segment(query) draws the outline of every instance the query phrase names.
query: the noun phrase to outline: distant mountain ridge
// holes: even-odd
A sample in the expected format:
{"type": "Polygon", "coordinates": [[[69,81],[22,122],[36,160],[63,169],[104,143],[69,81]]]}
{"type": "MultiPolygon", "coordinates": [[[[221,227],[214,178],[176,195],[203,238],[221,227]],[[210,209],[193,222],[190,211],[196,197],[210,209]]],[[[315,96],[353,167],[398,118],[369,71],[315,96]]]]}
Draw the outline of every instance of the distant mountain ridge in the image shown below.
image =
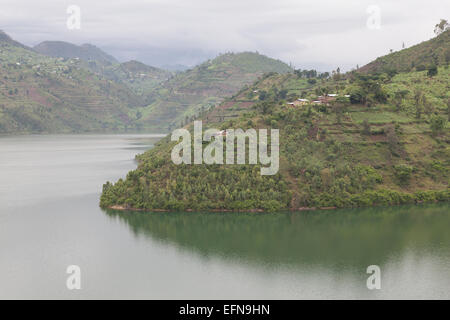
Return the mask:
{"type": "Polygon", "coordinates": [[[79,46],[61,41],[45,41],[31,49],[12,39],[5,32],[0,32],[0,133],[47,133],[140,130],[164,132],[171,128],[185,123],[186,119],[195,116],[241,90],[242,86],[250,84],[263,74],[269,72],[291,73],[291,68],[283,62],[252,52],[234,53],[225,54],[183,72],[173,73],[169,71],[149,66],[137,61],[118,63],[116,59],[93,45],[85,45],[79,46]]]}
{"type": "Polygon", "coordinates": [[[192,67],[186,66],[188,65],[176,64],[171,65],[167,64],[164,64],[166,65],[162,65],[161,68],[169,71],[178,72],[183,72],[191,68],[192,67]]]}
{"type": "Polygon", "coordinates": [[[32,48],[33,50],[41,54],[51,57],[69,59],[80,59],[83,67],[108,79],[117,82],[122,83],[128,87],[136,94],[144,97],[143,101],[148,101],[147,97],[150,91],[163,82],[169,79],[172,73],[168,71],[147,65],[138,61],[130,61],[121,63],[115,58],[94,45],[89,44],[77,45],[62,41],[44,41],[32,48]]]}
{"type": "Polygon", "coordinates": [[[7,34],[2,30],[0,30],[0,44],[8,44],[13,46],[22,47],[20,48],[30,49],[30,48],[14,40],[7,34]]]}
{"type": "Polygon", "coordinates": [[[276,60],[255,52],[243,52],[239,53],[229,53],[220,55],[214,59],[205,62],[184,72],[179,73],[152,92],[149,99],[153,100],[150,105],[142,110],[143,117],[139,122],[144,122],[150,127],[154,127],[166,132],[169,128],[182,125],[186,120],[222,102],[225,98],[236,94],[243,86],[251,84],[265,73],[286,73],[293,72],[292,68],[282,61],[276,60]]]}
{"type": "Polygon", "coordinates": [[[37,52],[51,57],[59,58],[60,57],[69,59],[72,58],[78,58],[87,61],[97,61],[106,64],[112,64],[119,63],[115,58],[94,45],[90,44],[83,44],[79,46],[74,44],[62,41],[44,41],[37,45],[32,48],[37,52]]]}
{"type": "Polygon", "coordinates": [[[13,40],[5,34],[1,32],[0,37],[0,133],[66,133],[123,131],[127,128],[135,128],[136,113],[135,108],[144,105],[144,100],[123,83],[109,80],[101,74],[96,73],[85,67],[86,63],[79,59],[59,59],[43,55],[13,40]]]}

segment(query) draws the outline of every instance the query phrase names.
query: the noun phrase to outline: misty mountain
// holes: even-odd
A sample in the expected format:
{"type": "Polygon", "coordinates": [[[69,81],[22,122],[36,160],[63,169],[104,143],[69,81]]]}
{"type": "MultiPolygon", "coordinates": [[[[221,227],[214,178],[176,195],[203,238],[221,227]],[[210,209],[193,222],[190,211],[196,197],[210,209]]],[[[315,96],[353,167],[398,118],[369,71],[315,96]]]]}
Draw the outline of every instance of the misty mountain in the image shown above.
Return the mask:
{"type": "Polygon", "coordinates": [[[116,59],[99,48],[93,45],[89,44],[77,45],[62,41],[45,41],[33,47],[36,52],[52,57],[60,58],[58,57],[67,58],[77,58],[81,59],[85,61],[96,61],[106,65],[118,63],[116,59]]]}
{"type": "Polygon", "coordinates": [[[135,108],[144,105],[144,101],[127,86],[123,83],[109,80],[102,75],[85,68],[85,64],[81,59],[69,58],[63,60],[43,55],[13,40],[1,32],[0,47],[0,133],[63,133],[124,130],[133,126],[136,113],[135,108]]]}
{"type": "Polygon", "coordinates": [[[8,35],[4,32],[5,31],[0,30],[0,45],[10,45],[23,48],[25,49],[29,49],[30,48],[14,40],[8,35]]]}

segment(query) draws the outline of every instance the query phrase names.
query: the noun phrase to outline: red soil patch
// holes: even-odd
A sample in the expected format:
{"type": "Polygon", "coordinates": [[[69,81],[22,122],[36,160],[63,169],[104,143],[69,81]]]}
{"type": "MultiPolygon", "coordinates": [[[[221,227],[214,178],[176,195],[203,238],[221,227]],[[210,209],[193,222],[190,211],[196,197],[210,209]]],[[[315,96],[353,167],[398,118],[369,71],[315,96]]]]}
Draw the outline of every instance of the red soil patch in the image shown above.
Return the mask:
{"type": "Polygon", "coordinates": [[[386,137],[387,136],[379,134],[381,135],[372,135],[369,137],[370,141],[375,142],[382,142],[386,141],[386,137]]]}
{"type": "Polygon", "coordinates": [[[28,90],[28,97],[33,101],[45,106],[50,107],[52,106],[52,103],[49,102],[46,97],[42,96],[36,88],[31,87],[31,88],[26,89],[28,90]]]}
{"type": "Polygon", "coordinates": [[[228,101],[230,102],[226,102],[219,106],[220,109],[227,109],[232,107],[235,103],[234,101],[228,101]]]}
{"type": "Polygon", "coordinates": [[[249,108],[253,106],[254,102],[241,102],[239,106],[242,108],[249,108]]]}

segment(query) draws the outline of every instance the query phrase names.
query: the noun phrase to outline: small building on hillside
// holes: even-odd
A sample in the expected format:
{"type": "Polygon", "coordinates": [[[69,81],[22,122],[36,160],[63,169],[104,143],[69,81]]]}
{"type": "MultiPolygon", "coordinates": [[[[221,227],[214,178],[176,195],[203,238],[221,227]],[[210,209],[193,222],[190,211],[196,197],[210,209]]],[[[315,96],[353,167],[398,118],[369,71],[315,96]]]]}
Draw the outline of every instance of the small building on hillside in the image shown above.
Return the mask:
{"type": "Polygon", "coordinates": [[[336,100],[336,96],[332,96],[329,95],[325,96],[318,96],[317,100],[315,100],[320,102],[320,104],[322,104],[328,105],[332,102],[336,100]]]}
{"type": "Polygon", "coordinates": [[[293,107],[297,106],[301,106],[309,104],[311,102],[307,99],[298,99],[295,101],[287,103],[289,106],[293,106],[293,107]]]}

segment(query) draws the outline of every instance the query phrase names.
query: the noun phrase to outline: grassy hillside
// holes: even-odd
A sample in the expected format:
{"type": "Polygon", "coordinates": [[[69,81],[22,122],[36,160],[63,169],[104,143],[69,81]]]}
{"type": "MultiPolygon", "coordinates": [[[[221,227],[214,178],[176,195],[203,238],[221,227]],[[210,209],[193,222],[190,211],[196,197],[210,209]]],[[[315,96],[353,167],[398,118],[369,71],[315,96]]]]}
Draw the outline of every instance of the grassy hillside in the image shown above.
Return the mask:
{"type": "Polygon", "coordinates": [[[39,54],[7,39],[6,41],[0,41],[0,133],[13,133],[72,132],[124,130],[128,127],[135,127],[134,122],[137,117],[136,107],[144,104],[143,99],[135,94],[127,86],[109,80],[84,68],[83,62],[76,59],[51,58],[39,54]]]}
{"type": "Polygon", "coordinates": [[[444,65],[450,63],[450,30],[449,30],[434,38],[411,47],[379,58],[363,67],[360,68],[359,72],[398,72],[421,71],[425,70],[431,66],[436,65],[444,65]]]}
{"type": "Polygon", "coordinates": [[[171,72],[146,65],[137,61],[119,63],[111,56],[91,44],[79,46],[59,41],[46,41],[31,49],[13,40],[6,33],[0,32],[1,60],[0,75],[0,133],[20,133],[109,131],[128,130],[165,131],[182,123],[186,123],[193,117],[222,101],[226,97],[235,93],[246,84],[250,84],[265,72],[287,72],[292,71],[285,63],[254,53],[226,54],[175,76],[171,72]]]}
{"type": "Polygon", "coordinates": [[[203,111],[221,102],[225,97],[235,94],[245,85],[251,84],[259,77],[265,73],[270,72],[286,73],[292,71],[290,67],[281,62],[256,53],[246,52],[235,54],[231,53],[222,55],[183,73],[179,73],[156,90],[150,96],[151,102],[149,106],[140,110],[143,116],[140,122],[163,131],[179,126],[203,111]]]}
{"type": "Polygon", "coordinates": [[[129,61],[124,63],[120,63],[112,56],[93,45],[88,44],[84,44],[80,46],[61,41],[45,41],[33,47],[34,51],[47,56],[57,58],[64,58],[64,61],[69,60],[79,60],[79,67],[90,70],[102,77],[125,85],[130,88],[133,92],[141,97],[146,104],[150,103],[149,96],[154,89],[172,76],[172,72],[149,66],[137,61],[129,61]]]}
{"type": "MultiPolygon", "coordinates": [[[[302,74],[268,75],[209,112],[203,114],[204,128],[280,128],[280,170],[275,176],[261,176],[259,165],[174,165],[170,158],[171,149],[177,143],[164,139],[153,149],[140,156],[138,168],[114,184],[108,182],[104,186],[100,203],[102,207],[129,208],[148,210],[259,210],[270,211],[284,209],[296,210],[307,207],[354,207],[442,201],[450,201],[450,134],[448,128],[450,101],[450,70],[443,60],[435,76],[430,76],[427,71],[414,71],[402,73],[352,73],[330,77],[306,77],[302,74]],[[328,103],[310,103],[294,106],[286,104],[301,97],[313,101],[329,94],[338,94],[337,98],[328,97],[328,103]]],[[[448,48],[448,40],[441,45],[448,48]]]]}

